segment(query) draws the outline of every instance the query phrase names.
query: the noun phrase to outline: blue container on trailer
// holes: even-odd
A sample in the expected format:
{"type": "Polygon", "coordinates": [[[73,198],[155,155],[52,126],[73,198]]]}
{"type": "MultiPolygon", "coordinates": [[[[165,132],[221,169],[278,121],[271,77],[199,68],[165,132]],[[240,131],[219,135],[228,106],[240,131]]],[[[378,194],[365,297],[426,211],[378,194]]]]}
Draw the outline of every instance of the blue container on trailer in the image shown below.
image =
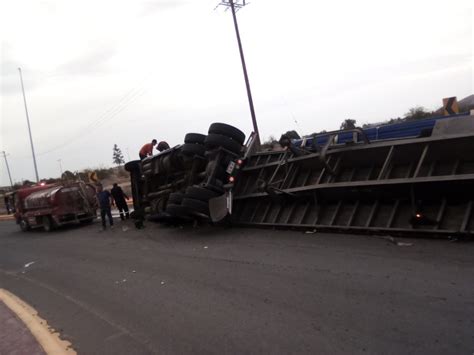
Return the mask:
{"type": "MultiPolygon", "coordinates": [[[[463,113],[459,114],[446,116],[441,116],[405,122],[384,125],[376,127],[371,127],[363,130],[369,140],[370,141],[411,138],[420,136],[423,130],[431,130],[434,128],[436,121],[447,118],[467,116],[470,114],[468,113],[463,113]]],[[[338,135],[338,144],[342,144],[353,141],[353,132],[343,132],[338,135]]],[[[315,137],[317,145],[321,146],[325,144],[329,138],[329,134],[323,133],[315,137]]],[[[306,141],[305,147],[309,148],[312,147],[313,142],[313,138],[307,138],[306,141]]],[[[302,143],[303,139],[292,140],[293,145],[300,147],[302,143]]]]}

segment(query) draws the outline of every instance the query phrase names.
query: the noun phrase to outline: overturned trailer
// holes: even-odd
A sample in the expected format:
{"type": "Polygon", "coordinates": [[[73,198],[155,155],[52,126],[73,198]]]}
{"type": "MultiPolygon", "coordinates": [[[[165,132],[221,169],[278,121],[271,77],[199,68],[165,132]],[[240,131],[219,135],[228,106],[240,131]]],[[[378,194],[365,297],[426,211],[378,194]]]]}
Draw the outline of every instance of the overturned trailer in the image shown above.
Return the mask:
{"type": "MultiPolygon", "coordinates": [[[[474,116],[458,115],[451,117],[446,117],[402,123],[364,130],[358,129],[325,133],[308,139],[293,141],[282,151],[253,152],[251,141],[238,154],[219,161],[219,169],[225,169],[227,176],[220,175],[221,180],[215,195],[207,197],[204,215],[189,213],[188,217],[198,218],[210,216],[215,223],[225,217],[237,225],[334,230],[358,233],[377,233],[425,235],[472,235],[474,228],[473,192],[474,186],[474,116]]],[[[195,187],[208,187],[214,170],[204,169],[201,173],[202,180],[195,187]]]]}

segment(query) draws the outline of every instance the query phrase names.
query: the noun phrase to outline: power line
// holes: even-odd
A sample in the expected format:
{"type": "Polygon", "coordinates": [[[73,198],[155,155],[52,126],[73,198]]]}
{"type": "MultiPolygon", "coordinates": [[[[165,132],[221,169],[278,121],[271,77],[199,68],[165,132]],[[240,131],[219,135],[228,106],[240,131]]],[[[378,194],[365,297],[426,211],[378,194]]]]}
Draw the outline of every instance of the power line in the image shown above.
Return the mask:
{"type": "Polygon", "coordinates": [[[62,143],[38,154],[40,156],[56,151],[68,145],[90,133],[94,132],[93,130],[99,127],[108,121],[112,119],[124,110],[131,104],[134,102],[146,92],[142,85],[141,87],[132,89],[120,99],[118,103],[115,104],[104,112],[96,119],[89,123],[88,125],[81,129],[81,131],[73,137],[62,143]]]}

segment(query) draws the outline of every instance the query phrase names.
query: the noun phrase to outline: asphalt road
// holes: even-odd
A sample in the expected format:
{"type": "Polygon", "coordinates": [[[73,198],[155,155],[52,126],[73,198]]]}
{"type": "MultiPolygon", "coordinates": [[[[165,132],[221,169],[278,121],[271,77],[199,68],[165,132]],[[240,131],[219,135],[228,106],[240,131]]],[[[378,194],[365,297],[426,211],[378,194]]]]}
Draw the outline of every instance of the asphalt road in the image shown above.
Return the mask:
{"type": "Polygon", "coordinates": [[[40,231],[21,233],[13,222],[0,222],[0,285],[28,302],[82,354],[143,354],[150,353],[183,354],[307,353],[316,354],[472,354],[474,350],[474,243],[457,243],[435,240],[409,240],[410,246],[398,246],[386,240],[374,237],[248,229],[196,228],[172,228],[148,224],[146,229],[138,231],[130,225],[118,223],[115,230],[99,233],[99,224],[69,228],[48,234],[40,231]]]}

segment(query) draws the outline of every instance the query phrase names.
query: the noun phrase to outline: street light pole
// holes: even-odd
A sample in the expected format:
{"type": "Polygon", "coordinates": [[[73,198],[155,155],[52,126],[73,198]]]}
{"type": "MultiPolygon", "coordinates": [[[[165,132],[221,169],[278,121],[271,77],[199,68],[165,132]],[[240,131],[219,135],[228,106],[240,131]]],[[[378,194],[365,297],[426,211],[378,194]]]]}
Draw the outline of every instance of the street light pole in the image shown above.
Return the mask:
{"type": "Polygon", "coordinates": [[[240,8],[246,5],[245,0],[243,0],[243,4],[235,3],[235,0],[222,0],[221,5],[225,6],[230,7],[232,13],[234,24],[240,55],[242,66],[245,82],[251,116],[253,125],[253,129],[257,136],[257,142],[260,143],[260,136],[256,118],[252,95],[247,70],[243,49],[241,40],[239,30],[236,14],[236,7],[240,8]]]}
{"type": "Polygon", "coordinates": [[[21,85],[23,96],[26,115],[28,129],[31,148],[34,166],[36,178],[36,181],[39,182],[39,177],[35,153],[32,136],[30,124],[28,111],[27,106],[26,98],[23,81],[21,68],[18,68],[20,77],[21,85]]]}
{"type": "Polygon", "coordinates": [[[9,178],[11,187],[13,188],[13,184],[11,175],[8,163],[7,156],[6,152],[4,150],[2,153],[5,160],[5,162],[9,178]]]}
{"type": "Polygon", "coordinates": [[[62,177],[63,173],[62,165],[62,161],[63,160],[59,159],[57,160],[59,164],[61,177],[62,177]]]}

